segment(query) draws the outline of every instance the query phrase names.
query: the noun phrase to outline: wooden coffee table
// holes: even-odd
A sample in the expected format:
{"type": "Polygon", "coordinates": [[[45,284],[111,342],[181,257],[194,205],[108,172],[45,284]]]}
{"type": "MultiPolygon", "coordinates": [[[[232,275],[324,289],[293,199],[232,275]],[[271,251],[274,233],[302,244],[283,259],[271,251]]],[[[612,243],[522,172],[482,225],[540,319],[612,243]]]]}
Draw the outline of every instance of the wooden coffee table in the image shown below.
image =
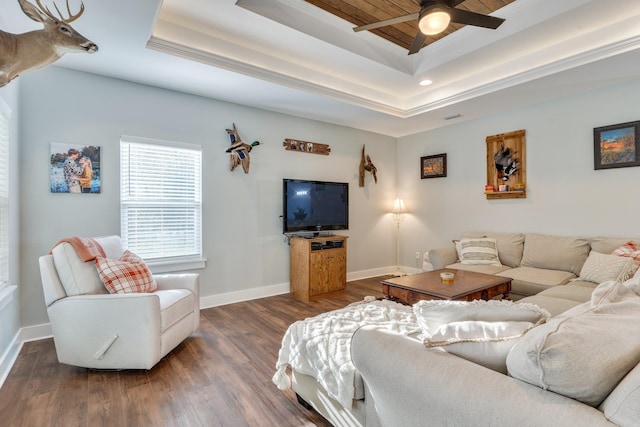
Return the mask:
{"type": "Polygon", "coordinates": [[[507,300],[511,289],[511,278],[460,270],[448,269],[442,269],[418,274],[392,278],[381,281],[383,294],[388,298],[411,306],[420,300],[427,299],[457,300],[468,301],[479,299],[487,300],[502,294],[507,300]],[[443,272],[449,272],[454,273],[454,279],[452,283],[444,283],[439,275],[443,272]]]}

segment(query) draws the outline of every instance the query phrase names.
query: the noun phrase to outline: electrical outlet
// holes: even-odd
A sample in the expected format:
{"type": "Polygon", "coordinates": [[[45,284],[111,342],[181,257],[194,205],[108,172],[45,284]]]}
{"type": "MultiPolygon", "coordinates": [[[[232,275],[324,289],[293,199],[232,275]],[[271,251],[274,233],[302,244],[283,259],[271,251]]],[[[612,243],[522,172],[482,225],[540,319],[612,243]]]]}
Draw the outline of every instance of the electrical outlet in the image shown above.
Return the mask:
{"type": "Polygon", "coordinates": [[[415,257],[417,260],[420,259],[421,254],[419,253],[421,252],[417,251],[415,253],[415,257]]]}

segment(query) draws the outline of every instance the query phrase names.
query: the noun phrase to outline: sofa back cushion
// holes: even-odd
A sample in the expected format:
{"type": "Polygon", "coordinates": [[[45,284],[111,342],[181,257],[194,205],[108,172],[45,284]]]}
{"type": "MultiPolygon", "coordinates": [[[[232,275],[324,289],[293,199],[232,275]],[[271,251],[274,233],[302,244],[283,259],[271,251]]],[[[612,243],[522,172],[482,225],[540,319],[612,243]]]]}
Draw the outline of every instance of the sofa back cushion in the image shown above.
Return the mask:
{"type": "Polygon", "coordinates": [[[89,294],[96,294],[107,293],[102,281],[99,277],[93,260],[85,262],[84,263],[70,243],[64,242],[53,248],[52,253],[55,266],[59,277],[67,296],[71,296],[89,294]]]}
{"type": "Polygon", "coordinates": [[[486,233],[480,232],[468,232],[463,235],[469,238],[487,237],[495,239],[497,243],[498,253],[499,259],[502,264],[513,268],[520,266],[523,254],[525,235],[521,233],[500,233],[490,232],[486,233]]]}
{"type": "Polygon", "coordinates": [[[636,244],[640,245],[640,239],[620,238],[595,237],[590,239],[590,243],[592,250],[600,253],[607,254],[611,254],[614,250],[627,243],[631,241],[635,242],[636,244]]]}
{"type": "MultiPolygon", "coordinates": [[[[53,261],[60,280],[67,296],[90,294],[103,294],[108,293],[98,273],[93,259],[84,263],[71,244],[66,242],[58,245],[52,249],[53,261]]],[[[119,235],[115,235],[95,238],[96,242],[102,247],[107,257],[120,258],[124,252],[119,235]]]]}
{"type": "Polygon", "coordinates": [[[554,270],[569,271],[576,275],[579,275],[583,265],[587,258],[590,251],[590,245],[588,240],[583,238],[554,236],[535,234],[526,234],[521,266],[554,270]]]}
{"type": "Polygon", "coordinates": [[[545,324],[532,329],[514,345],[506,359],[509,374],[515,378],[593,406],[598,406],[611,392],[625,375],[640,362],[640,340],[634,338],[640,336],[640,297],[623,284],[611,281],[599,285],[592,294],[592,300],[571,309],[551,319],[545,324]]]}

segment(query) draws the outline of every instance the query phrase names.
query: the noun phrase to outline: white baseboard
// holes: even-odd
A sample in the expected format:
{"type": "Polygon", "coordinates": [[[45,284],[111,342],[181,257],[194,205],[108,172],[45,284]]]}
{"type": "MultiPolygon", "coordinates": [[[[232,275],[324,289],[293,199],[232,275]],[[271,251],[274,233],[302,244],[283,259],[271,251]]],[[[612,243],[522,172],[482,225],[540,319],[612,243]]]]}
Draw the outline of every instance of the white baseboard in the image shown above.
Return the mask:
{"type": "Polygon", "coordinates": [[[52,337],[52,331],[50,323],[26,327],[21,328],[20,333],[19,331],[21,343],[39,340],[52,337]]]}
{"type": "Polygon", "coordinates": [[[16,360],[22,347],[22,343],[19,339],[19,331],[15,336],[2,356],[0,360],[0,388],[1,388],[16,360]]]}
{"type": "Polygon", "coordinates": [[[200,300],[200,305],[201,309],[214,307],[261,298],[288,293],[290,290],[289,283],[273,285],[245,290],[231,292],[201,297],[200,300]]]}
{"type": "Polygon", "coordinates": [[[52,337],[51,324],[42,324],[39,325],[21,328],[15,335],[10,344],[0,359],[0,388],[1,388],[16,360],[25,342],[34,341],[52,337]]]}
{"type": "MultiPolygon", "coordinates": [[[[39,325],[24,327],[19,330],[14,337],[11,343],[0,359],[0,389],[15,362],[24,343],[52,337],[51,325],[47,323],[39,325]]],[[[200,305],[201,309],[210,308],[245,301],[288,293],[290,289],[289,283],[284,283],[268,286],[214,295],[204,296],[200,298],[200,305]]],[[[386,267],[347,273],[347,281],[359,280],[367,278],[390,274],[395,271],[395,266],[386,267]]],[[[408,274],[414,274],[422,271],[414,268],[402,267],[402,271],[408,274]]]]}

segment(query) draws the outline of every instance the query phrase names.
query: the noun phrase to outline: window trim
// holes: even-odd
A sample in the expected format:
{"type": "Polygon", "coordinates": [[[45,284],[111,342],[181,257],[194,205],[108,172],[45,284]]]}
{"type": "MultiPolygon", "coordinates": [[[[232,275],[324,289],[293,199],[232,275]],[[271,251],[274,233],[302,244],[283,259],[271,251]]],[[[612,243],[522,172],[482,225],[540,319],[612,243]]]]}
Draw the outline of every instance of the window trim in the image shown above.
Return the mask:
{"type": "MultiPolygon", "coordinates": [[[[199,184],[201,189],[200,202],[200,255],[191,256],[168,257],[157,259],[145,260],[152,273],[164,273],[200,269],[205,269],[207,260],[203,255],[203,251],[202,247],[203,241],[202,218],[203,218],[202,209],[203,205],[202,200],[202,167],[199,179],[201,180],[199,184]]],[[[169,147],[200,151],[202,160],[202,146],[188,143],[127,135],[121,135],[120,140],[120,150],[123,144],[131,143],[136,144],[143,144],[169,147]]],[[[120,178],[120,202],[122,211],[122,163],[120,163],[121,171],[120,178]]],[[[122,215],[121,218],[121,235],[124,231],[122,228],[122,215]]],[[[120,162],[122,162],[122,151],[120,154],[120,162]]]]}
{"type": "MultiPolygon", "coordinates": [[[[5,277],[0,276],[0,290],[4,290],[9,289],[10,281],[10,277],[11,241],[10,237],[11,223],[11,203],[10,190],[11,172],[10,174],[11,164],[9,160],[11,148],[11,121],[12,111],[3,98],[0,97],[0,112],[6,119],[7,125],[6,156],[3,156],[6,163],[2,173],[6,174],[5,184],[6,186],[6,214],[6,235],[2,236],[2,230],[0,230],[0,239],[3,239],[6,246],[6,271],[4,272],[5,277]]],[[[2,201],[0,201],[0,209],[2,209],[2,201]]],[[[2,245],[0,245],[0,252],[2,249],[2,245]]]]}

